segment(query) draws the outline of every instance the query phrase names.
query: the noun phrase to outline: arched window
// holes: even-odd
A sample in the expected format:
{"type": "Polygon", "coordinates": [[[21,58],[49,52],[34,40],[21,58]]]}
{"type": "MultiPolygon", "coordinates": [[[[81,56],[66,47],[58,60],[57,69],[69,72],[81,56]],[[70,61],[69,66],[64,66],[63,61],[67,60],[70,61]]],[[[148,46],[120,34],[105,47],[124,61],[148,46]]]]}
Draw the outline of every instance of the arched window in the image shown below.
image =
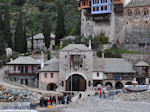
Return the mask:
{"type": "Polygon", "coordinates": [[[134,11],[135,16],[139,16],[140,15],[140,11],[137,7],[134,11]]]}
{"type": "Polygon", "coordinates": [[[91,85],[91,81],[89,81],[88,84],[89,88],[91,85]]]}
{"type": "Polygon", "coordinates": [[[144,8],[143,11],[143,16],[147,16],[149,13],[148,9],[146,8],[144,8]]]}
{"type": "Polygon", "coordinates": [[[132,16],[132,12],[129,8],[127,11],[127,15],[130,16],[132,16]]]}

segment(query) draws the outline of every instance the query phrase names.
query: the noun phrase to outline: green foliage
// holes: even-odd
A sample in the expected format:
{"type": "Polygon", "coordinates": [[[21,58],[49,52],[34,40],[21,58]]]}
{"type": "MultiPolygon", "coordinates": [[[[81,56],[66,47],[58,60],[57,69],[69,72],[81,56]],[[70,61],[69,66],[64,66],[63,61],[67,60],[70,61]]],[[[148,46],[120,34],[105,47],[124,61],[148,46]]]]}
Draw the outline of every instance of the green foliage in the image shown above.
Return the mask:
{"type": "Polygon", "coordinates": [[[109,42],[109,37],[106,36],[105,33],[101,32],[103,33],[100,33],[96,38],[95,36],[92,40],[92,45],[93,49],[98,49],[101,43],[102,44],[108,44],[109,43],[108,40],[109,42]]]}
{"type": "Polygon", "coordinates": [[[38,7],[40,11],[42,11],[46,9],[46,3],[44,2],[39,2],[37,3],[37,7],[38,7]]]}
{"type": "Polygon", "coordinates": [[[121,49],[109,49],[105,50],[105,52],[109,52],[122,54],[143,54],[141,52],[135,51],[128,51],[121,49]]]}
{"type": "Polygon", "coordinates": [[[4,54],[5,52],[5,44],[4,31],[3,20],[1,14],[0,15],[0,54],[4,54]]]}
{"type": "Polygon", "coordinates": [[[47,49],[49,48],[51,39],[50,34],[51,33],[50,30],[50,24],[48,18],[48,16],[46,14],[45,19],[43,22],[43,33],[44,37],[45,45],[47,49]]]}
{"type": "Polygon", "coordinates": [[[58,4],[58,11],[57,20],[57,24],[55,33],[56,35],[55,40],[55,44],[57,45],[61,44],[59,42],[59,40],[63,38],[65,34],[65,30],[64,17],[64,11],[61,5],[60,7],[58,4]]]}
{"type": "MultiPolygon", "coordinates": [[[[117,53],[109,52],[105,52],[105,58],[121,58],[121,54],[117,53]]],[[[98,57],[102,57],[102,52],[101,51],[97,51],[97,55],[98,57]]]]}
{"type": "Polygon", "coordinates": [[[10,17],[8,7],[6,4],[5,8],[4,21],[4,34],[6,42],[8,46],[8,47],[12,48],[12,41],[10,27],[10,17]]]}
{"type": "Polygon", "coordinates": [[[26,37],[23,36],[25,36],[24,31],[22,17],[21,11],[20,13],[17,24],[15,34],[15,51],[22,53],[26,52],[25,48],[26,50],[26,43],[25,40],[26,42],[26,37]]]}
{"type": "Polygon", "coordinates": [[[34,41],[33,36],[33,32],[32,30],[32,34],[31,45],[31,51],[34,51],[34,41]]]}
{"type": "Polygon", "coordinates": [[[24,42],[23,40],[24,44],[24,52],[27,52],[27,39],[26,32],[26,28],[24,26],[24,42]]]}
{"type": "Polygon", "coordinates": [[[51,56],[50,51],[48,51],[46,52],[47,56],[47,59],[50,60],[51,58],[51,56]]]}
{"type": "Polygon", "coordinates": [[[59,45],[55,45],[54,49],[56,50],[60,50],[66,46],[64,44],[61,48],[59,45]]]}
{"type": "Polygon", "coordinates": [[[22,5],[27,1],[25,0],[15,0],[15,4],[18,5],[22,5]]]}

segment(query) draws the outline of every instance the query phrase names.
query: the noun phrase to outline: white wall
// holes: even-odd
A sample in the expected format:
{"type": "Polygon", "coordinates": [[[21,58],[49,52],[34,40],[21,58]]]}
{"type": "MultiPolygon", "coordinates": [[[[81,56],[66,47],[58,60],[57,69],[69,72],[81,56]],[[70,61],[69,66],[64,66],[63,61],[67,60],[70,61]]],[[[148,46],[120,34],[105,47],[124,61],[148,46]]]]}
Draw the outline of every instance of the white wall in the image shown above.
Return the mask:
{"type": "Polygon", "coordinates": [[[93,80],[104,80],[106,77],[104,73],[102,72],[93,72],[93,80]],[[99,73],[99,77],[97,77],[97,73],[99,73]]]}

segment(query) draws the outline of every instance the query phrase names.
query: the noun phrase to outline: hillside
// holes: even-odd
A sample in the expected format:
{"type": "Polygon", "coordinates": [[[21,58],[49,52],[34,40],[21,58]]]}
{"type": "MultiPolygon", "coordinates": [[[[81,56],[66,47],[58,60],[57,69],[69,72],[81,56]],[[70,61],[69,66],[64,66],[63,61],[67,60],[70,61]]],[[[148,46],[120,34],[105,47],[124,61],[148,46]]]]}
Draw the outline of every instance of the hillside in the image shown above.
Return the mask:
{"type": "Polygon", "coordinates": [[[44,1],[38,0],[23,0],[27,2],[21,4],[17,4],[14,2],[18,0],[0,0],[0,13],[4,14],[4,3],[6,2],[8,5],[10,14],[11,24],[12,37],[14,37],[14,33],[18,17],[20,10],[23,14],[23,20],[27,30],[27,34],[30,36],[32,30],[34,33],[34,34],[38,33],[42,31],[42,25],[44,17],[47,14],[49,17],[50,22],[52,29],[53,34],[55,32],[57,13],[57,3],[61,4],[62,7],[64,7],[65,21],[66,36],[67,35],[71,34],[69,33],[76,34],[80,33],[80,13],[77,9],[78,3],[77,5],[77,1],[71,0],[42,0],[44,1]],[[50,1],[48,2],[43,2],[45,1],[50,1]],[[74,31],[74,30],[78,30],[79,31],[74,31]]]}

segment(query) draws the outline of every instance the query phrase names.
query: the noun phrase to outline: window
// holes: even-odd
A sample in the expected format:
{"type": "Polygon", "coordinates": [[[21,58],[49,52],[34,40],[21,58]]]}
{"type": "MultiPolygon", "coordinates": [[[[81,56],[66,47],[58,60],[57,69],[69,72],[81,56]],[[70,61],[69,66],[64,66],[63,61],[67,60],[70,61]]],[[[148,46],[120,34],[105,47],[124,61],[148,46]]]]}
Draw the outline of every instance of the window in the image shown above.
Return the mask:
{"type": "Polygon", "coordinates": [[[64,81],[62,81],[61,84],[62,88],[64,85],[64,81]]]}
{"type": "Polygon", "coordinates": [[[16,71],[16,66],[14,66],[14,71],[16,71]]]}
{"type": "Polygon", "coordinates": [[[105,10],[107,10],[107,6],[105,6],[105,10]]]}
{"type": "Polygon", "coordinates": [[[93,7],[93,11],[95,11],[95,7],[93,7]]]}
{"type": "Polygon", "coordinates": [[[28,73],[28,66],[25,66],[25,73],[28,73]]]}
{"type": "Polygon", "coordinates": [[[97,11],[99,11],[99,7],[97,7],[97,11]]]}
{"type": "Polygon", "coordinates": [[[147,8],[144,8],[143,11],[143,16],[147,16],[149,13],[147,8]]]}
{"type": "Polygon", "coordinates": [[[101,11],[103,11],[103,5],[101,8],[101,11]]]}
{"type": "Polygon", "coordinates": [[[132,12],[129,8],[127,11],[127,15],[130,16],[132,16],[132,12]]]}
{"type": "Polygon", "coordinates": [[[89,81],[88,84],[89,88],[91,85],[91,81],[89,81]]]}
{"type": "Polygon", "coordinates": [[[97,77],[99,77],[99,73],[97,73],[97,77]]]}
{"type": "Polygon", "coordinates": [[[55,77],[54,76],[52,72],[51,74],[51,78],[55,77]]]}
{"type": "Polygon", "coordinates": [[[33,73],[34,71],[34,66],[31,67],[32,71],[33,73]]]}
{"type": "Polygon", "coordinates": [[[23,79],[21,79],[20,82],[20,84],[23,84],[23,79]]]}
{"type": "Polygon", "coordinates": [[[44,77],[47,78],[47,73],[44,73],[44,77]]]}

